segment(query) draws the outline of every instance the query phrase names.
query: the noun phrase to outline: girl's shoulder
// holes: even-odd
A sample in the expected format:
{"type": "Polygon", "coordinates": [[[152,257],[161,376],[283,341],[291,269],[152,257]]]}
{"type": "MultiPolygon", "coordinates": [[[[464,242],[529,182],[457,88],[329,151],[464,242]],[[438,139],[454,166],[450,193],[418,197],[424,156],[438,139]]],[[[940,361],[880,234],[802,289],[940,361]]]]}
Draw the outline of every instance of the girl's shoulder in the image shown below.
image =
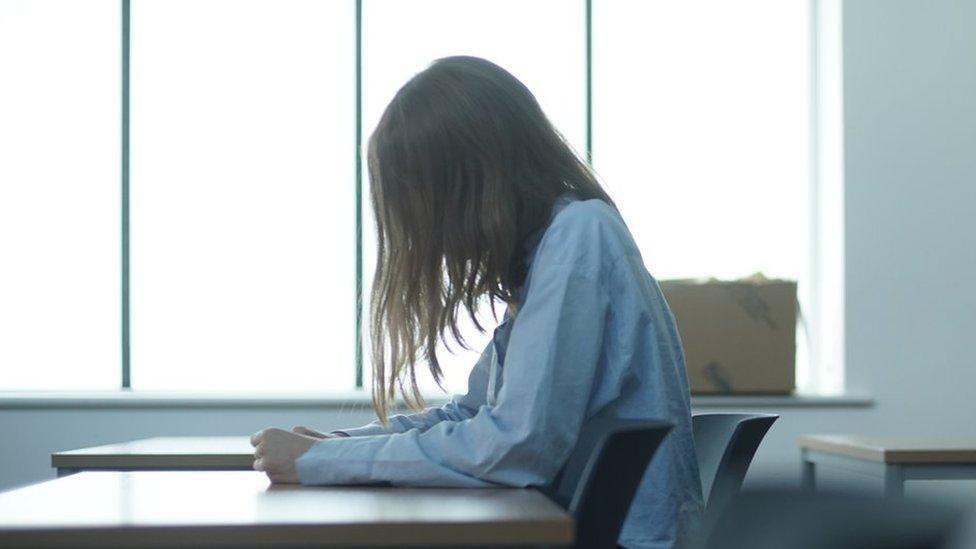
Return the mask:
{"type": "Polygon", "coordinates": [[[617,210],[609,204],[599,199],[578,200],[570,195],[561,197],[555,205],[551,221],[539,245],[544,254],[562,262],[607,267],[623,256],[639,253],[629,231],[617,210]]]}

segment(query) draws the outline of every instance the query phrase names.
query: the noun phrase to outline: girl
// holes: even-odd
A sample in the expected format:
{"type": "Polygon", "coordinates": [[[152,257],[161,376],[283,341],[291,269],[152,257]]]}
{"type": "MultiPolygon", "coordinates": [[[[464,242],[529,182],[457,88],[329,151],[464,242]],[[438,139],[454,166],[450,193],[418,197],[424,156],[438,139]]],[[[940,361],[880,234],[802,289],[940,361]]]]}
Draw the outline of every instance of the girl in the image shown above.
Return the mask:
{"type": "Polygon", "coordinates": [[[700,484],[690,425],[690,401],[682,349],[672,316],[655,280],[647,273],[631,234],[590,168],[577,157],[547,119],[529,89],[504,69],[479,58],[455,57],[438,60],[403,86],[385,111],[368,144],[368,165],[379,244],[370,315],[373,399],[379,420],[369,425],[325,434],[306,428],[263,430],[253,436],[257,468],[275,482],[317,485],[387,482],[397,485],[477,487],[546,485],[553,480],[573,449],[583,423],[595,415],[666,420],[676,425],[644,475],[619,541],[630,548],[669,548],[685,539],[701,508],[700,484]],[[424,360],[437,380],[441,374],[436,350],[438,339],[459,339],[458,314],[474,315],[481,299],[506,304],[505,317],[470,374],[468,392],[445,405],[409,415],[387,415],[397,389],[416,409],[422,404],[415,376],[416,364],[424,360]]]}

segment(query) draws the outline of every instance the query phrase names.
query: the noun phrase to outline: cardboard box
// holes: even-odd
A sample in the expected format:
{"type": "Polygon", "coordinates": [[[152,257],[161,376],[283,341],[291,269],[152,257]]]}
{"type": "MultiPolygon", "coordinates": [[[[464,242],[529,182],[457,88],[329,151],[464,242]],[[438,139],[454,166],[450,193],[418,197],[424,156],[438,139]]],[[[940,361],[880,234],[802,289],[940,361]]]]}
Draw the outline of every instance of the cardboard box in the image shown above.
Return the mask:
{"type": "Polygon", "coordinates": [[[659,282],[675,318],[685,351],[686,365],[692,394],[790,394],[795,388],[797,293],[796,281],[770,280],[758,275],[748,279],[733,281],[701,280],[672,280],[659,282]]]}

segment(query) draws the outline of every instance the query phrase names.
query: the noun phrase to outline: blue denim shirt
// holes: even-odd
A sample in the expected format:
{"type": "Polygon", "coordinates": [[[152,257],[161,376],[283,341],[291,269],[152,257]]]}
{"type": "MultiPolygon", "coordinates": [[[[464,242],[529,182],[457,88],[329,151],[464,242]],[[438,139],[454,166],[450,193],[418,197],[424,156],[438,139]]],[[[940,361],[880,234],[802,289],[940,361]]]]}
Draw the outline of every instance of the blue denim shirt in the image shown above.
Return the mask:
{"type": "Polygon", "coordinates": [[[653,459],[640,485],[619,540],[622,546],[636,548],[669,548],[687,539],[697,526],[702,499],[690,417],[690,399],[682,348],[671,313],[654,278],[647,272],[630,232],[614,208],[599,200],[582,201],[567,193],[556,202],[549,226],[528,242],[528,273],[519,308],[509,311],[470,374],[468,392],[443,405],[416,414],[392,416],[387,428],[377,423],[342,431],[350,437],[318,441],[296,464],[303,484],[353,484],[381,482],[409,486],[487,487],[498,486],[545,486],[553,480],[573,449],[583,423],[597,414],[621,418],[661,419],[676,425],[653,459]]]}

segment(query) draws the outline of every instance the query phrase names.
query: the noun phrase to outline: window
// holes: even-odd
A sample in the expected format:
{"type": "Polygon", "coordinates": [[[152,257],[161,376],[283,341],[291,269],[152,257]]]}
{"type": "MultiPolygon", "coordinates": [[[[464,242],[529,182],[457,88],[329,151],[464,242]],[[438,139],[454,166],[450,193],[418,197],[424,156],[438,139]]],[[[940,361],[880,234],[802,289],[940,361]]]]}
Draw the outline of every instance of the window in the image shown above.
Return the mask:
{"type": "Polygon", "coordinates": [[[655,2],[598,1],[594,5],[593,161],[636,236],[649,267],[658,278],[707,277],[735,278],[761,271],[768,276],[794,278],[802,277],[807,248],[805,210],[809,173],[808,157],[809,66],[799,62],[808,58],[807,6],[805,1],[757,0],[726,2],[719,0],[667,0],[655,2]]]}
{"type": "Polygon", "coordinates": [[[119,61],[118,1],[25,0],[0,2],[0,221],[0,389],[110,389],[120,386],[119,132],[120,91],[119,61]]]}
{"type": "MultiPolygon", "coordinates": [[[[810,282],[825,243],[812,246],[817,200],[811,159],[819,144],[811,115],[817,83],[811,80],[811,7],[808,0],[663,0],[649,3],[636,0],[92,0],[86,2],[35,0],[0,4],[0,212],[0,389],[107,389],[307,392],[369,387],[368,351],[357,365],[357,312],[365,320],[376,245],[367,174],[358,172],[357,161],[384,108],[401,84],[436,58],[471,54],[495,61],[524,81],[571,146],[592,161],[635,235],[649,269],[657,277],[740,277],[756,272],[799,280],[802,307],[818,319],[823,299],[810,282]]],[[[464,391],[468,371],[495,326],[485,310],[486,335],[461,320],[472,351],[442,352],[448,392],[464,391]]],[[[798,381],[803,388],[814,377],[800,340],[798,381]]],[[[422,374],[422,387],[433,391],[434,382],[422,374]]]]}
{"type": "Polygon", "coordinates": [[[351,3],[307,0],[233,0],[179,1],[134,0],[131,15],[131,327],[132,383],[133,389],[285,391],[304,388],[345,389],[353,385],[355,342],[355,221],[354,14],[351,3]]]}
{"type": "MultiPolygon", "coordinates": [[[[656,2],[596,0],[593,5],[592,25],[593,39],[593,163],[632,230],[649,270],[657,279],[710,277],[733,279],[761,272],[768,277],[798,280],[802,311],[809,302],[810,212],[810,36],[809,3],[805,0],[665,0],[656,2]]],[[[798,384],[802,390],[809,379],[804,333],[798,330],[798,384]]]]}

